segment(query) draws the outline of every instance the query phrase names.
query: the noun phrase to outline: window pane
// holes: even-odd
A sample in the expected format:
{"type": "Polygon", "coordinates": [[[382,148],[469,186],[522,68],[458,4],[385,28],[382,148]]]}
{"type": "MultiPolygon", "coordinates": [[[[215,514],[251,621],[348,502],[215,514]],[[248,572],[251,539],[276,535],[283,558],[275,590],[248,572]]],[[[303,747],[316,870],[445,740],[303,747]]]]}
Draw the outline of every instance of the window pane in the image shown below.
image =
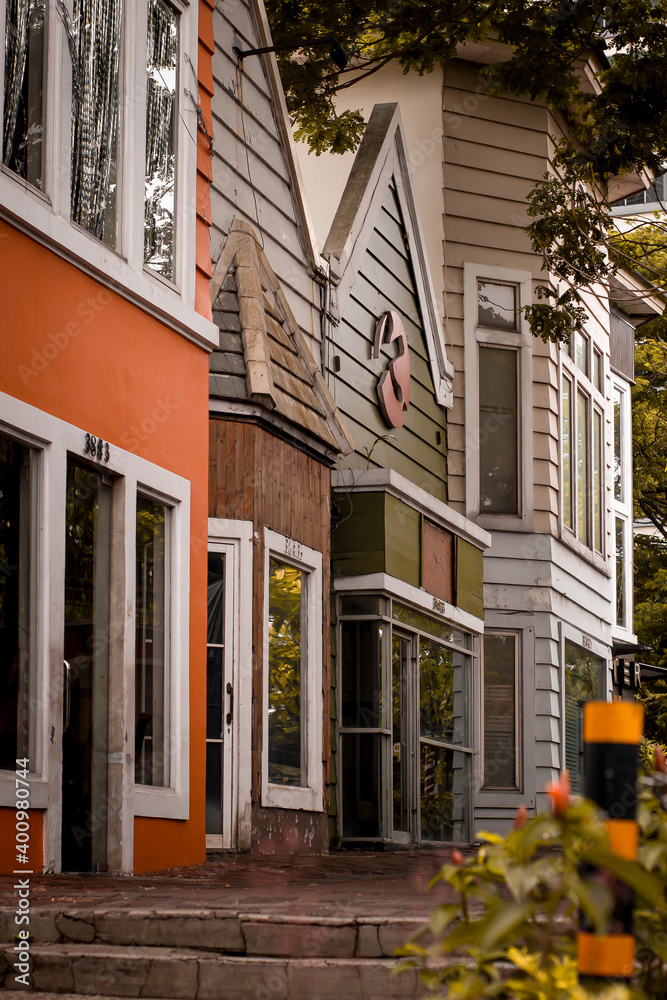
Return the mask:
{"type": "Polygon", "coordinates": [[[222,790],[223,772],[222,768],[223,748],[223,742],[207,742],[206,747],[206,806],[205,810],[206,822],[206,835],[222,835],[222,790]]]}
{"type": "Polygon", "coordinates": [[[480,513],[518,514],[518,437],[517,414],[517,351],[479,346],[479,401],[480,499],[480,513]]]}
{"type": "Polygon", "coordinates": [[[178,42],[178,16],[174,9],[163,0],[149,0],[148,9],[147,84],[145,190],[144,260],[147,265],[171,281],[174,277],[174,219],[178,42]]]}
{"type": "Polygon", "coordinates": [[[382,728],[383,633],[386,626],[382,622],[367,620],[363,621],[349,621],[341,623],[341,725],[351,727],[382,728]]]}
{"type": "Polygon", "coordinates": [[[467,798],[469,759],[468,755],[448,748],[438,747],[422,742],[420,747],[421,841],[463,841],[467,839],[465,818],[467,811],[467,798]]]}
{"type": "Polygon", "coordinates": [[[30,637],[31,633],[30,598],[30,454],[29,450],[0,434],[0,769],[15,770],[17,758],[29,757],[30,703],[30,637]]]}
{"type": "Polygon", "coordinates": [[[624,433],[623,422],[622,396],[619,390],[615,388],[614,393],[614,495],[616,500],[624,502],[624,488],[622,462],[622,445],[624,433]]]}
{"type": "Polygon", "coordinates": [[[589,451],[589,400],[584,394],[578,391],[577,397],[577,537],[586,545],[590,545],[588,501],[589,451]]]}
{"type": "Polygon", "coordinates": [[[626,558],[625,535],[625,520],[616,517],[615,522],[616,566],[616,624],[622,627],[627,627],[626,586],[626,558]]]}
{"type": "Polygon", "coordinates": [[[516,635],[486,634],[484,638],[484,788],[517,788],[516,759],[517,750],[516,741],[516,635]]]}
{"type": "Polygon", "coordinates": [[[3,162],[7,167],[38,188],[43,189],[44,123],[44,90],[46,35],[46,0],[7,0],[5,8],[5,94],[3,132],[3,162]]]}
{"type": "Polygon", "coordinates": [[[394,620],[450,643],[470,649],[470,635],[459,630],[444,622],[437,620],[410,608],[401,605],[393,601],[393,616],[394,620]]]}
{"type": "Polygon", "coordinates": [[[419,648],[420,712],[420,736],[442,742],[463,745],[467,744],[466,705],[466,659],[459,654],[435,642],[421,638],[419,648]]]}
{"type": "Polygon", "coordinates": [[[596,389],[601,392],[603,391],[603,355],[598,351],[594,349],[594,384],[596,389]]]}
{"type": "Polygon", "coordinates": [[[108,0],[104,4],[94,0],[73,0],[72,103],[72,147],[71,218],[96,238],[115,248],[118,244],[117,155],[122,0],[108,0]]]}
{"type": "Polygon", "coordinates": [[[566,526],[573,529],[573,501],[572,478],[572,384],[568,378],[563,375],[562,394],[562,450],[563,472],[563,519],[566,526]]]}
{"type": "Polygon", "coordinates": [[[590,338],[586,334],[579,332],[575,332],[575,362],[581,371],[588,377],[590,373],[589,365],[590,349],[590,338]]]}
{"type": "Polygon", "coordinates": [[[500,284],[484,281],[478,281],[478,325],[500,329],[517,330],[516,289],[515,285],[500,284]]]}
{"type": "Polygon", "coordinates": [[[268,711],[268,781],[275,783],[303,787],[307,782],[302,753],[302,661],[303,657],[302,634],[306,632],[304,618],[305,576],[300,569],[270,558],[268,641],[269,646],[268,711]]]}
{"type": "Polygon", "coordinates": [[[341,749],[343,837],[377,838],[381,836],[381,782],[382,736],[373,734],[342,734],[341,739],[341,749]]]}
{"type": "Polygon", "coordinates": [[[600,673],[602,668],[602,661],[569,642],[565,642],[565,748],[566,766],[569,771],[572,789],[577,794],[584,794],[584,779],[583,704],[594,699],[598,697],[600,673]]]}
{"type": "Polygon", "coordinates": [[[594,410],[593,419],[593,510],[594,545],[597,551],[602,552],[603,548],[602,515],[602,415],[598,410],[594,410]]]}
{"type": "Polygon", "coordinates": [[[168,716],[167,636],[166,631],[168,595],[166,585],[167,509],[164,504],[139,495],[137,499],[136,534],[136,643],[135,647],[136,667],[136,748],[135,779],[138,783],[163,786],[169,783],[167,734],[169,722],[168,716]]]}

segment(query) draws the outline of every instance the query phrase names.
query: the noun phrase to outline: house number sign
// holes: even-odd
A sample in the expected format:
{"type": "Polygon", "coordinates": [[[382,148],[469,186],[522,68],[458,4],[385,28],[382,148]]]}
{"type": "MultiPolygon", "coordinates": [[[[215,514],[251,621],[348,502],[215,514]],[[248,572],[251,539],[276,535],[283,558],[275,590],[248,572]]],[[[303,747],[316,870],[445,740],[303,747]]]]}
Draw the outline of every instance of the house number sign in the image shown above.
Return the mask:
{"type": "Polygon", "coordinates": [[[110,446],[108,442],[90,434],[86,433],[83,450],[83,455],[88,455],[92,458],[108,463],[110,459],[110,446]]]}
{"type": "Polygon", "coordinates": [[[388,311],[377,321],[372,354],[372,358],[379,359],[381,349],[384,345],[396,342],[398,349],[398,355],[390,360],[387,368],[380,377],[377,388],[379,405],[385,421],[389,426],[398,428],[404,425],[404,411],[408,410],[410,391],[410,365],[407,338],[400,316],[394,311],[388,311]]]}

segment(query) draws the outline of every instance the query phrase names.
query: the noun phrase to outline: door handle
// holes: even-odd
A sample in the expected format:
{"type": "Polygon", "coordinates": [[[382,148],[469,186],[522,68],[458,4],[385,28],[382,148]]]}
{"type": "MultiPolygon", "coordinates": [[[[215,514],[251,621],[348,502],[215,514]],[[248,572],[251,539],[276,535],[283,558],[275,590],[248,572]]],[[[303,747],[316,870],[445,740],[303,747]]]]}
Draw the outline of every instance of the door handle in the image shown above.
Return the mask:
{"type": "Polygon", "coordinates": [[[233,688],[231,682],[227,682],[226,687],[226,691],[229,696],[229,710],[226,715],[226,725],[230,727],[233,717],[233,709],[234,699],[233,688]]]}
{"type": "Polygon", "coordinates": [[[71,712],[71,668],[69,662],[63,658],[64,674],[64,693],[63,716],[63,733],[69,729],[71,712]]]}

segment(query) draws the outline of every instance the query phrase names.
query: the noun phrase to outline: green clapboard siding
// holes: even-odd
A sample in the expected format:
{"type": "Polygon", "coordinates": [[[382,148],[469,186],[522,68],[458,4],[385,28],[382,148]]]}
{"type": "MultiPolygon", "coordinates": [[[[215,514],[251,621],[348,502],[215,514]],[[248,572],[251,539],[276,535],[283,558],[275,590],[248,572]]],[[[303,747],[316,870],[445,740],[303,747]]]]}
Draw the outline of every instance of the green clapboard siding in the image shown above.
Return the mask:
{"type": "Polygon", "coordinates": [[[462,609],[480,618],[484,616],[483,601],[483,554],[481,550],[459,537],[457,541],[456,570],[456,583],[457,605],[462,609]]]}
{"type": "Polygon", "coordinates": [[[334,498],[341,515],[341,521],[333,531],[332,538],[333,572],[335,576],[351,576],[383,572],[417,587],[421,584],[421,515],[403,502],[384,492],[366,493],[335,493],[334,498]]]}
{"type": "Polygon", "coordinates": [[[447,502],[446,445],[446,414],[435,398],[415,281],[399,201],[392,181],[360,265],[358,274],[328,354],[332,367],[328,370],[329,383],[339,408],[355,431],[358,451],[342,462],[343,468],[389,467],[429,492],[439,500],[447,502]],[[384,347],[380,359],[371,359],[376,320],[389,309],[401,314],[408,342],[411,374],[411,397],[403,428],[390,428],[384,422],[377,399],[377,383],[396,352],[395,346],[384,347]],[[377,439],[392,434],[386,444],[372,448],[377,439]],[[367,430],[362,443],[356,433],[359,426],[367,430]]]}

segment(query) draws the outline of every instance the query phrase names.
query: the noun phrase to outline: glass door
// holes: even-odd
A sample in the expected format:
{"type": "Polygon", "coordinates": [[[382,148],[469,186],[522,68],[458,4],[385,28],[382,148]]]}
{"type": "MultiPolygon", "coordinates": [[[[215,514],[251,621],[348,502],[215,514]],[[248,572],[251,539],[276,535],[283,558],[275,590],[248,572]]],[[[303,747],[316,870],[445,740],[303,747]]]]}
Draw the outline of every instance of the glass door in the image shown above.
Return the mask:
{"type": "Polygon", "coordinates": [[[230,572],[231,552],[215,551],[208,554],[208,602],[206,741],[206,834],[208,847],[228,848],[233,846],[232,817],[232,737],[234,706],[231,648],[231,626],[229,611],[228,581],[233,577],[230,572]]]}
{"type": "Polygon", "coordinates": [[[414,643],[412,637],[394,632],[392,639],[392,792],[393,838],[395,842],[409,842],[414,836],[414,818],[416,811],[413,776],[415,755],[412,717],[414,713],[412,655],[414,643]]]}
{"type": "Polygon", "coordinates": [[[108,737],[108,659],[111,517],[112,488],[97,471],[69,459],[67,466],[66,505],[62,768],[62,839],[61,866],[63,871],[104,871],[107,866],[107,826],[108,804],[107,773],[108,737]]]}

